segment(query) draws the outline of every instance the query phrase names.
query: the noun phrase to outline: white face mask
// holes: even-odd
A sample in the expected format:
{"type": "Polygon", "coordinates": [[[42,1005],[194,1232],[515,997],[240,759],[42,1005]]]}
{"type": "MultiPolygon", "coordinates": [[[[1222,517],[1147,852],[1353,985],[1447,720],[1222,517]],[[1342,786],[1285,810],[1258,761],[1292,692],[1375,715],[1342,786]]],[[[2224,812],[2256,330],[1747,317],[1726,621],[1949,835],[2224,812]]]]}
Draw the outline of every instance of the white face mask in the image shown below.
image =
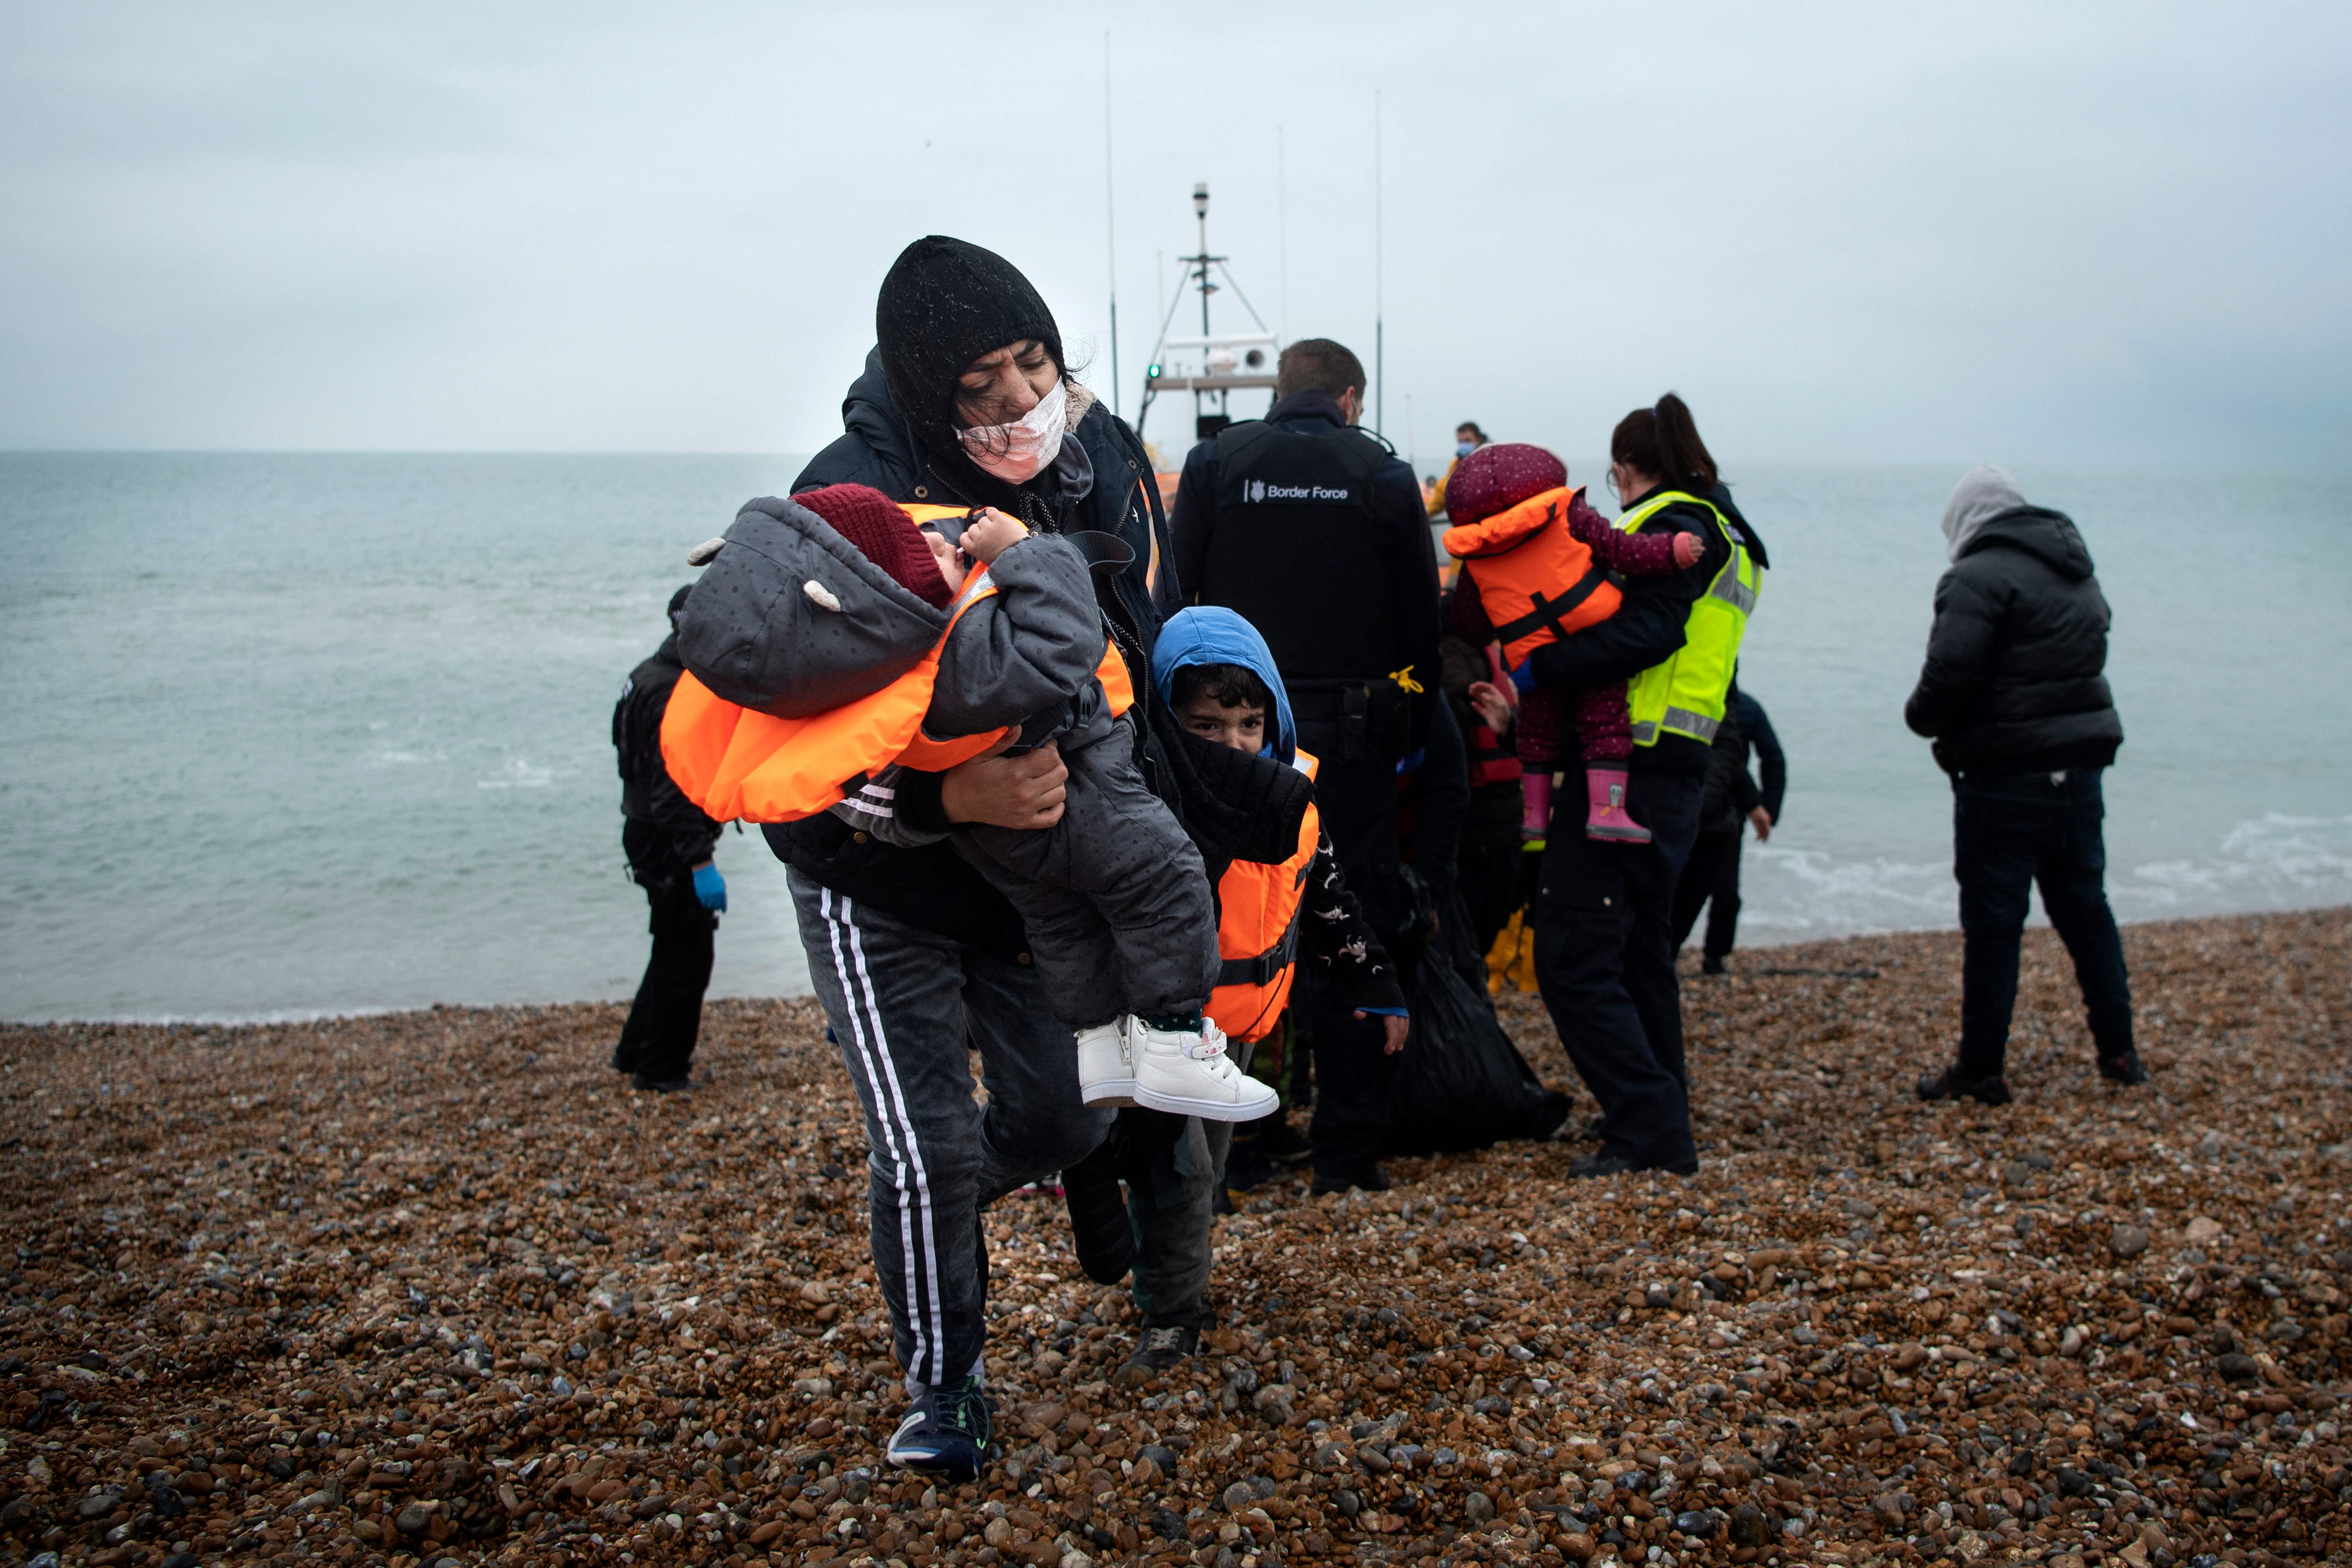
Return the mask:
{"type": "Polygon", "coordinates": [[[1066,428],[1066,384],[1058,377],[1053,388],[1021,420],[1010,424],[966,428],[957,433],[966,453],[977,466],[997,479],[1014,484],[1024,483],[1044,470],[1058,455],[1066,428]]]}

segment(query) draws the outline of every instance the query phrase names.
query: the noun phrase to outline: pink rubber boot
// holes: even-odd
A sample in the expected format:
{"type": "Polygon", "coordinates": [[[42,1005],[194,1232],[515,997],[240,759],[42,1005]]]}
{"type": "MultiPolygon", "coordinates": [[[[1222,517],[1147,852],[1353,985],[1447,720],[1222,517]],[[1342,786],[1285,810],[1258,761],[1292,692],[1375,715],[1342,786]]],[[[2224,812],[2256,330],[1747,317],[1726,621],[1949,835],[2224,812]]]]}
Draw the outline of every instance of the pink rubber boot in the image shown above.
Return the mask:
{"type": "Polygon", "coordinates": [[[1523,796],[1522,839],[1530,841],[1543,839],[1547,837],[1551,811],[1552,783],[1549,763],[1539,771],[1523,771],[1521,779],[1523,796]]]}
{"type": "Polygon", "coordinates": [[[1625,809],[1629,772],[1624,764],[1588,763],[1586,771],[1589,802],[1586,833],[1590,838],[1633,843],[1651,843],[1652,833],[1630,816],[1625,809]]]}

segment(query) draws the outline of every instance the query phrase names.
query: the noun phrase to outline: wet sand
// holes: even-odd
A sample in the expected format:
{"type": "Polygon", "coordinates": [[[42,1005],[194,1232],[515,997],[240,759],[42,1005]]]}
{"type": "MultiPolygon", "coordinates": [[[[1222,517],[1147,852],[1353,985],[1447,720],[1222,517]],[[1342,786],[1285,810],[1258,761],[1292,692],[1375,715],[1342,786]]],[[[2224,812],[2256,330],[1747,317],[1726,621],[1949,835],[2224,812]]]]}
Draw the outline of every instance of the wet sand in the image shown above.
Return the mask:
{"type": "MultiPolygon", "coordinates": [[[[160,1563],[176,1550],[206,1563],[1077,1563],[1757,1562],[2261,1562],[2347,1554],[2345,1189],[2352,1133],[2352,910],[2137,926],[2126,931],[2152,1087],[2123,1091],[2097,1080],[2063,952],[2046,931],[2030,936],[2007,1109],[1917,1105],[1909,1083],[1948,1050],[1958,1022],[1958,938],[1927,933],[1742,952],[1728,981],[1685,981],[1702,1173],[1570,1184],[1572,1142],[1391,1163],[1394,1192],[1311,1201],[1293,1179],[1220,1223],[1214,1347],[1180,1375],[1132,1388],[1114,1379],[1138,1328],[1123,1299],[1079,1276],[1055,1201],[1017,1194],[991,1212],[999,1449],[981,1484],[936,1489],[877,1467],[901,1403],[866,1256],[861,1121],[811,1002],[715,1004],[693,1097],[635,1096],[603,1064],[622,1017],[614,1005],[458,1010],[252,1027],[0,1026],[0,1127],[13,1190],[0,1216],[0,1562],[160,1563]]],[[[1513,996],[1505,1016],[1547,1081],[1575,1087],[1540,1008],[1513,996]]]]}

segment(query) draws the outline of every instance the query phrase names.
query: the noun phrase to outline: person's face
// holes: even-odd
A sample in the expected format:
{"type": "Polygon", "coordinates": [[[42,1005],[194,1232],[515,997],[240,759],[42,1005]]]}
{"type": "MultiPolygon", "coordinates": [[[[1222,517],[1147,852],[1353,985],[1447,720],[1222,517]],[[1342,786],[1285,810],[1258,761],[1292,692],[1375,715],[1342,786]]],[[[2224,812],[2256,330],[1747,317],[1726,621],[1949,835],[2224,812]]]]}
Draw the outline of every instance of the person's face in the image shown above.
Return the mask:
{"type": "Polygon", "coordinates": [[[1265,744],[1265,709],[1254,705],[1227,706],[1206,693],[1200,693],[1177,709],[1178,721],[1185,731],[1214,742],[1253,754],[1260,753],[1265,744]]]}
{"type": "Polygon", "coordinates": [[[1030,412],[1053,388],[1061,372],[1041,341],[1031,339],[1010,344],[978,358],[961,374],[955,407],[959,425],[967,428],[1014,423],[1030,412]]]}
{"type": "Polygon", "coordinates": [[[1464,426],[1456,429],[1457,446],[1465,447],[1475,447],[1480,444],[1479,433],[1474,426],[1464,426]]]}

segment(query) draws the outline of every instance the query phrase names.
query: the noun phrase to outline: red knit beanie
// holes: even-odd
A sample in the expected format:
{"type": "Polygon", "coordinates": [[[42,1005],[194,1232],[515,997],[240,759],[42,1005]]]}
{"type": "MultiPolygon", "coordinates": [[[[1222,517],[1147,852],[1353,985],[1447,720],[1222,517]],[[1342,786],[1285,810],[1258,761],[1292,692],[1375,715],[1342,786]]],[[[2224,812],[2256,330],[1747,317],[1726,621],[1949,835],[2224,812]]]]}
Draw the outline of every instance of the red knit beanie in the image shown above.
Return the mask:
{"type": "Polygon", "coordinates": [[[1457,527],[1475,524],[1549,490],[1562,488],[1569,482],[1563,461],[1547,449],[1529,444],[1492,444],[1479,447],[1460,460],[1446,481],[1444,499],[1449,521],[1457,527]]]}
{"type": "Polygon", "coordinates": [[[856,484],[840,484],[797,494],[791,499],[816,514],[895,581],[932,605],[943,609],[952,601],[954,591],[942,575],[919,528],[901,507],[873,488],[856,484]]]}

